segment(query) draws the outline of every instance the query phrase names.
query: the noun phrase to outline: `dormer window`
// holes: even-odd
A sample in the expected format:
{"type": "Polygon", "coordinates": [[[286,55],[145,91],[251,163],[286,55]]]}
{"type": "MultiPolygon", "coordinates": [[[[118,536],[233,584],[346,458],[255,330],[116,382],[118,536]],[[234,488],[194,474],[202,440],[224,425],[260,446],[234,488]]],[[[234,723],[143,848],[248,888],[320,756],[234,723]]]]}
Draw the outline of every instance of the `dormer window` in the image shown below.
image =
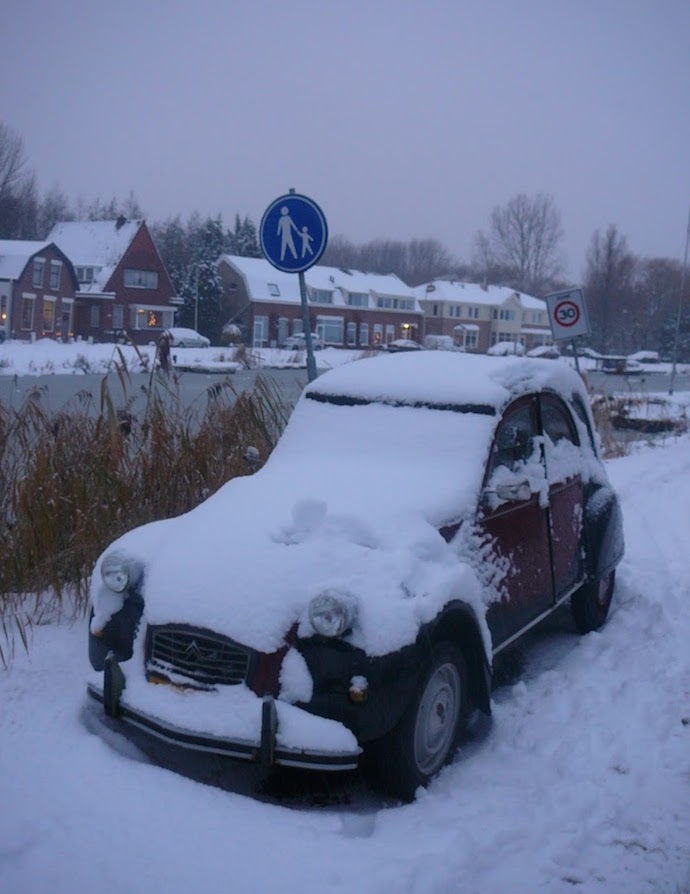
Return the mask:
{"type": "Polygon", "coordinates": [[[309,299],[311,303],[320,304],[333,304],[333,292],[329,290],[313,288],[309,290],[309,299]]]}
{"type": "Polygon", "coordinates": [[[270,295],[274,297],[280,297],[280,291],[279,287],[276,283],[268,283],[268,290],[270,295]]]}
{"type": "Polygon", "coordinates": [[[356,307],[368,307],[368,293],[356,292],[350,292],[348,296],[348,305],[356,307]]]}
{"type": "Polygon", "coordinates": [[[75,270],[79,284],[89,284],[93,282],[95,269],[94,267],[86,266],[79,266],[75,268],[75,270]]]}

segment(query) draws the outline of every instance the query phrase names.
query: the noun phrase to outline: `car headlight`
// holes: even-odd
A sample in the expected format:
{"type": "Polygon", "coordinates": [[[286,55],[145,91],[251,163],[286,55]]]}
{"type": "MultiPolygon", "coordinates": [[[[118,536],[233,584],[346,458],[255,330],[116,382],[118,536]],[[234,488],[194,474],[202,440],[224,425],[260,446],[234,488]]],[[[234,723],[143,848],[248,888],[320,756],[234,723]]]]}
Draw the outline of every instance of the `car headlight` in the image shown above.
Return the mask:
{"type": "Polygon", "coordinates": [[[315,631],[322,636],[331,637],[339,636],[351,627],[356,615],[356,603],[352,597],[345,596],[330,591],[326,591],[312,599],[309,605],[309,619],[315,631]]]}
{"type": "Polygon", "coordinates": [[[114,592],[119,593],[123,592],[129,588],[130,584],[135,583],[139,573],[139,566],[120,554],[115,553],[105,557],[101,564],[101,576],[106,587],[114,592]]]}

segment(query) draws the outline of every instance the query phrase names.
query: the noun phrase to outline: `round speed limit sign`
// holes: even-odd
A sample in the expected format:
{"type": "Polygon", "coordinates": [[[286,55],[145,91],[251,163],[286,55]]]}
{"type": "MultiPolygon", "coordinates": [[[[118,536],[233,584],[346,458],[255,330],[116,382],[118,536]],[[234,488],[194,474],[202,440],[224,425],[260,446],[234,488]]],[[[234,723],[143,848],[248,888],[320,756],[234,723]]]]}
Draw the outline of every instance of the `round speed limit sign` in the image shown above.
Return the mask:
{"type": "Polygon", "coordinates": [[[589,335],[590,332],[582,290],[578,288],[545,296],[551,329],[554,340],[563,339],[570,339],[580,335],[589,335]]]}
{"type": "Polygon", "coordinates": [[[555,319],[559,325],[569,328],[577,324],[581,315],[579,307],[571,300],[562,300],[554,307],[554,315],[555,319]]]}

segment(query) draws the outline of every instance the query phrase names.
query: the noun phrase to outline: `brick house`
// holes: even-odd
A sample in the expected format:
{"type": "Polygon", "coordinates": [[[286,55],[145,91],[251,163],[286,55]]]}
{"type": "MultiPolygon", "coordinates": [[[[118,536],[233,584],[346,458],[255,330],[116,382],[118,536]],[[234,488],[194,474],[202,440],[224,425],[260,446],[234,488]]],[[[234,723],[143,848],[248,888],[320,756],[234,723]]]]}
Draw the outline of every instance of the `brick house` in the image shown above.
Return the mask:
{"type": "Polygon", "coordinates": [[[9,338],[27,340],[44,337],[68,339],[73,333],[75,297],[78,290],[78,283],[74,267],[69,259],[53,241],[46,242],[15,240],[0,240],[0,341],[9,338]]]}
{"type": "Polygon", "coordinates": [[[79,284],[75,311],[74,332],[77,337],[91,338],[95,341],[111,341],[126,334],[136,344],[145,344],[157,339],[163,330],[174,325],[175,312],[180,303],[166,269],[144,221],[121,218],[116,220],[65,222],[57,223],[48,237],[72,260],[79,284]]]}
{"type": "Polygon", "coordinates": [[[519,342],[526,350],[553,343],[545,301],[502,286],[488,286],[443,279],[438,279],[415,288],[415,293],[424,312],[425,335],[438,335],[451,336],[459,347],[472,352],[483,353],[499,342],[519,342]]]}
{"type": "MultiPolygon", "coordinates": [[[[304,272],[312,331],[318,333],[326,345],[364,349],[403,338],[422,340],[423,313],[414,292],[393,274],[383,275],[316,265],[304,272]]],[[[302,332],[303,324],[298,275],[280,272],[264,259],[222,255],[218,261],[218,270],[224,289],[223,310],[225,322],[239,325],[244,341],[254,347],[279,347],[288,336],[302,332]]]]}

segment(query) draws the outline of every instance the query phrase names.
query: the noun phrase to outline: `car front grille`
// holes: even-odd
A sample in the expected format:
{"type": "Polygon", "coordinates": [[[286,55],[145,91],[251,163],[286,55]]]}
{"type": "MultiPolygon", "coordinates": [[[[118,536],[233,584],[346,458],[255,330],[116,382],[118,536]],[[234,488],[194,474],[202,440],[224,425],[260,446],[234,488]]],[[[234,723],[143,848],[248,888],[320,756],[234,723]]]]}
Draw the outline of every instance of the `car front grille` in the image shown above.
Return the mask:
{"type": "Polygon", "coordinates": [[[252,652],[228,638],[210,631],[192,627],[167,625],[149,627],[147,642],[147,669],[149,673],[162,673],[166,675],[179,675],[205,685],[244,683],[247,679],[252,652]]]}

